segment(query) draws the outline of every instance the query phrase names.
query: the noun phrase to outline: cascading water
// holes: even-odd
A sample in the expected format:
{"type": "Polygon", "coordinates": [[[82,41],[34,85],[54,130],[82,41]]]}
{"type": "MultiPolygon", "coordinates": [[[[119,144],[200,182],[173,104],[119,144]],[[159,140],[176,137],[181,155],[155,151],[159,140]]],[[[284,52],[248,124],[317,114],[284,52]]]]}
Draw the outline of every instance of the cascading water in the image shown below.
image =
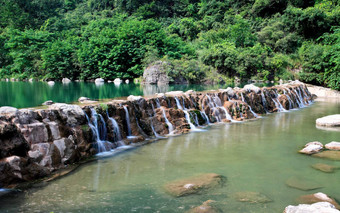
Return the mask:
{"type": "Polygon", "coordinates": [[[244,98],[243,93],[241,93],[241,97],[243,102],[248,104],[249,108],[249,109],[253,115],[253,116],[257,118],[258,116],[252,109],[252,107],[246,102],[244,98]]]}
{"type": "Polygon", "coordinates": [[[181,110],[183,110],[183,108],[180,103],[177,97],[174,97],[176,102],[177,108],[181,110]]]}
{"type": "Polygon", "coordinates": [[[128,130],[127,135],[127,136],[131,136],[132,134],[131,128],[130,125],[130,119],[128,110],[126,106],[124,105],[123,107],[125,111],[125,114],[127,126],[127,132],[128,130]]]}
{"type": "Polygon", "coordinates": [[[158,98],[156,98],[156,104],[157,108],[160,108],[161,107],[160,102],[158,98]]]}
{"type": "Polygon", "coordinates": [[[267,114],[269,113],[267,107],[267,102],[265,96],[263,92],[263,90],[261,90],[261,95],[263,106],[267,114]]]}
{"type": "MultiPolygon", "coordinates": [[[[93,120],[93,121],[88,117],[86,113],[85,114],[86,117],[88,121],[88,124],[90,127],[94,137],[95,137],[96,142],[98,149],[99,154],[101,152],[108,151],[105,146],[105,141],[101,140],[101,138],[106,138],[106,135],[103,135],[101,137],[100,133],[101,131],[99,130],[98,123],[98,115],[96,111],[92,108],[91,109],[91,117],[93,120]]],[[[102,131],[102,135],[104,132],[102,129],[102,131]]],[[[103,122],[103,120],[100,121],[103,122]]],[[[101,118],[102,120],[102,115],[101,118]]],[[[105,121],[104,124],[105,126],[105,121]]],[[[106,131],[105,132],[106,134],[106,131]]]]}
{"type": "Polygon", "coordinates": [[[204,110],[200,111],[201,115],[205,120],[208,125],[210,125],[211,124],[208,117],[204,111],[202,111],[204,110]]]}
{"type": "Polygon", "coordinates": [[[122,137],[121,135],[119,126],[117,122],[114,118],[110,117],[109,116],[108,111],[107,114],[109,120],[110,120],[112,125],[115,136],[115,142],[119,142],[118,143],[122,141],[122,137]]]}
{"type": "Polygon", "coordinates": [[[228,112],[224,106],[222,106],[222,103],[220,99],[216,94],[212,97],[210,97],[207,93],[206,95],[208,99],[208,105],[213,111],[218,122],[222,122],[222,118],[220,113],[219,110],[220,109],[222,109],[223,110],[225,114],[225,118],[231,121],[234,121],[231,116],[228,112]]]}
{"type": "Polygon", "coordinates": [[[168,130],[169,134],[172,134],[174,130],[173,126],[169,121],[166,116],[166,114],[164,108],[161,108],[162,110],[165,121],[168,127],[168,130]]]}
{"type": "Polygon", "coordinates": [[[289,89],[288,91],[288,93],[284,87],[283,92],[284,90],[284,94],[287,98],[289,103],[289,109],[292,109],[293,107],[293,102],[290,97],[289,93],[289,89]]]}
{"type": "Polygon", "coordinates": [[[193,130],[197,130],[196,126],[192,123],[190,117],[189,113],[185,110],[183,111],[185,114],[185,116],[187,121],[190,126],[190,129],[193,130]]]}

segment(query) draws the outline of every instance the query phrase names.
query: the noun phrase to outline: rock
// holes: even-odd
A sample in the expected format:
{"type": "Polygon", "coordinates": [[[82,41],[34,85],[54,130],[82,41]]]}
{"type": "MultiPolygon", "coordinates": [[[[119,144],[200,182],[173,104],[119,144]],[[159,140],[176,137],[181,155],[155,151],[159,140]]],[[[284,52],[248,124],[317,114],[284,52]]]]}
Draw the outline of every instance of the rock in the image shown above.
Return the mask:
{"type": "Polygon", "coordinates": [[[333,141],[325,145],[325,148],[331,150],[338,150],[339,152],[340,148],[340,142],[337,142],[333,141]]]}
{"type": "Polygon", "coordinates": [[[73,163],[76,155],[75,145],[73,141],[71,139],[67,138],[61,138],[63,139],[56,140],[53,142],[55,146],[59,149],[60,154],[62,163],[66,163],[65,162],[69,163],[73,163]]]}
{"type": "Polygon", "coordinates": [[[130,101],[137,101],[141,99],[143,99],[143,97],[141,96],[137,96],[132,95],[128,96],[127,100],[130,101]]]}
{"type": "Polygon", "coordinates": [[[18,112],[18,109],[13,107],[7,106],[2,106],[4,107],[0,107],[0,114],[5,114],[3,115],[8,114],[14,114],[18,112]]]}
{"type": "Polygon", "coordinates": [[[104,83],[104,79],[100,78],[96,78],[98,79],[95,79],[95,83],[104,83]]]}
{"type": "Polygon", "coordinates": [[[63,78],[62,81],[62,83],[67,84],[71,82],[71,80],[67,78],[63,78]]]}
{"type": "Polygon", "coordinates": [[[30,77],[29,82],[33,82],[34,80],[35,79],[31,78],[30,77]]]}
{"type": "Polygon", "coordinates": [[[182,96],[184,94],[183,91],[172,91],[170,92],[166,92],[165,95],[167,97],[171,97],[182,96]]]}
{"type": "Polygon", "coordinates": [[[43,143],[48,141],[48,132],[46,126],[43,124],[45,123],[34,123],[30,124],[23,125],[23,126],[24,127],[20,128],[21,132],[26,140],[29,144],[43,143]]]}
{"type": "Polygon", "coordinates": [[[216,213],[221,212],[218,209],[212,206],[212,203],[216,201],[211,200],[207,200],[209,201],[206,201],[201,205],[194,208],[186,212],[189,213],[216,213]]]}
{"type": "Polygon", "coordinates": [[[55,140],[60,139],[61,137],[59,129],[59,125],[55,122],[47,122],[49,128],[51,133],[52,139],[55,140]]]}
{"type": "Polygon", "coordinates": [[[311,142],[307,143],[303,149],[298,152],[305,154],[310,154],[308,155],[320,152],[323,148],[323,144],[319,142],[315,141],[316,142],[311,142]]]}
{"type": "Polygon", "coordinates": [[[81,107],[77,105],[72,105],[61,103],[57,103],[50,106],[49,109],[59,110],[61,113],[62,118],[65,120],[67,120],[67,124],[71,126],[74,126],[78,124],[82,124],[85,122],[86,118],[85,119],[85,114],[81,107]]]}
{"type": "Polygon", "coordinates": [[[336,161],[340,160],[340,151],[334,151],[332,150],[328,151],[329,150],[325,151],[311,155],[314,157],[326,158],[332,160],[338,160],[336,161]]]}
{"type": "Polygon", "coordinates": [[[80,97],[78,100],[78,102],[83,102],[91,99],[87,97],[80,97]]]}
{"type": "Polygon", "coordinates": [[[165,97],[165,94],[163,93],[156,93],[156,97],[159,98],[165,97]]]}
{"type": "Polygon", "coordinates": [[[251,192],[247,191],[245,192],[239,192],[235,194],[235,199],[238,201],[242,202],[257,203],[265,203],[273,201],[266,196],[258,192],[251,192]]]}
{"type": "Polygon", "coordinates": [[[331,127],[340,126],[340,114],[334,114],[336,115],[331,115],[320,118],[319,117],[316,121],[316,125],[323,126],[331,127]]]}
{"type": "Polygon", "coordinates": [[[144,71],[143,75],[143,79],[142,83],[147,84],[161,84],[159,85],[165,84],[169,84],[170,79],[169,78],[167,75],[165,68],[168,64],[169,63],[161,61],[157,61],[147,67],[144,71]]]}
{"type": "Polygon", "coordinates": [[[311,204],[319,202],[328,202],[332,204],[336,209],[340,209],[340,205],[333,199],[331,198],[327,195],[321,192],[320,192],[312,194],[300,196],[297,200],[298,203],[311,204]]]}
{"type": "Polygon", "coordinates": [[[222,184],[223,184],[224,180],[222,176],[214,173],[206,173],[208,174],[204,174],[178,180],[176,180],[165,185],[165,190],[170,194],[176,197],[179,197],[187,195],[199,193],[210,188],[216,187],[222,184]]]}
{"type": "Polygon", "coordinates": [[[58,168],[61,163],[61,155],[59,149],[52,143],[53,144],[47,143],[38,143],[40,144],[35,144],[31,146],[31,151],[29,154],[31,158],[42,166],[45,167],[49,167],[50,169],[57,168],[58,168]]]}
{"type": "Polygon", "coordinates": [[[291,177],[286,181],[286,185],[288,185],[290,187],[298,189],[305,191],[321,188],[323,187],[319,183],[303,178],[295,177],[291,177]]]}
{"type": "Polygon", "coordinates": [[[126,82],[124,83],[129,84],[129,80],[128,79],[124,81],[126,82]]]}
{"type": "Polygon", "coordinates": [[[312,165],[313,168],[317,170],[319,170],[323,172],[330,173],[335,172],[333,171],[339,168],[339,167],[334,166],[326,164],[321,163],[317,163],[317,164],[312,165]]]}
{"type": "Polygon", "coordinates": [[[115,78],[117,79],[114,79],[113,83],[114,81],[114,84],[118,84],[122,83],[122,80],[119,78],[115,78]]]}
{"type": "Polygon", "coordinates": [[[24,138],[20,133],[16,126],[13,124],[7,124],[5,123],[0,125],[0,159],[14,155],[24,157],[26,156],[29,149],[29,146],[27,142],[24,138]]]}
{"type": "Polygon", "coordinates": [[[44,105],[51,105],[55,103],[51,100],[47,100],[49,101],[45,101],[45,102],[41,104],[44,105]]]}
{"type": "Polygon", "coordinates": [[[256,93],[256,94],[261,92],[261,89],[258,87],[252,84],[247,84],[249,85],[245,85],[244,88],[246,91],[251,92],[252,91],[256,93]]]}
{"type": "Polygon", "coordinates": [[[339,211],[331,204],[327,202],[320,202],[309,205],[307,204],[301,204],[297,206],[287,206],[284,211],[284,213],[339,213],[340,211],[339,211]]]}
{"type": "Polygon", "coordinates": [[[50,86],[52,86],[56,83],[53,81],[49,81],[46,83],[50,86]]]}
{"type": "Polygon", "coordinates": [[[311,85],[307,85],[307,87],[310,93],[314,94],[319,97],[330,98],[340,98],[340,91],[334,90],[331,89],[318,86],[311,85]]]}

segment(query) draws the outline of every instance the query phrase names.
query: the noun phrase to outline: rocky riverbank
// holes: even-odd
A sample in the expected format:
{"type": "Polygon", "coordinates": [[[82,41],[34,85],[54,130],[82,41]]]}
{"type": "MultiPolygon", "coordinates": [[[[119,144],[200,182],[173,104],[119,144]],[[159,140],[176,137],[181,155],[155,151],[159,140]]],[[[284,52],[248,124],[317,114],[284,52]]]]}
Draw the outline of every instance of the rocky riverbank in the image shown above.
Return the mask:
{"type": "Polygon", "coordinates": [[[235,122],[255,118],[262,114],[284,111],[291,109],[305,106],[311,103],[313,97],[305,85],[299,82],[266,88],[259,88],[253,85],[247,85],[242,89],[238,88],[204,92],[182,91],[158,94],[153,97],[147,98],[131,96],[126,100],[113,100],[107,103],[82,105],[52,104],[46,109],[18,109],[10,107],[0,107],[0,187],[11,187],[18,183],[38,179],[49,175],[58,170],[88,158],[100,152],[109,151],[123,145],[141,142],[148,138],[157,138],[174,134],[180,134],[192,131],[199,130],[202,126],[218,122],[235,122]]]}

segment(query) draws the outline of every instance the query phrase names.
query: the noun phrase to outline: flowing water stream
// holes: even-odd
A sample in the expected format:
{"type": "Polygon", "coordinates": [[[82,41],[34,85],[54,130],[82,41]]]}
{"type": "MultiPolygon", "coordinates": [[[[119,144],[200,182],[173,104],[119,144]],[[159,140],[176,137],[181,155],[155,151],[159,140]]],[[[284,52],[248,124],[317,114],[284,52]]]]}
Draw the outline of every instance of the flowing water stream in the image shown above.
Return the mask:
{"type": "Polygon", "coordinates": [[[215,200],[218,208],[224,212],[252,212],[265,213],[282,212],[287,205],[296,204],[295,200],[298,196],[312,193],[321,192],[340,200],[340,170],[330,174],[313,169],[311,165],[317,163],[326,163],[332,165],[340,166],[340,162],[310,157],[296,152],[309,141],[319,141],[324,144],[333,141],[340,141],[340,132],[322,130],[315,128],[315,119],[326,115],[340,113],[340,102],[316,102],[310,106],[297,110],[286,112],[266,114],[259,119],[238,123],[226,123],[209,126],[205,132],[193,132],[183,135],[171,137],[112,156],[98,159],[97,161],[85,164],[69,175],[49,183],[39,184],[28,190],[5,197],[0,197],[0,212],[184,212],[195,206],[201,205],[204,201],[215,200]],[[176,198],[169,195],[163,190],[163,184],[176,179],[189,177],[200,173],[217,173],[226,177],[226,184],[222,187],[200,194],[176,198]],[[284,183],[289,177],[303,177],[322,183],[323,188],[309,191],[303,191],[289,187],[284,183]],[[263,204],[242,203],[235,200],[233,195],[241,191],[251,191],[260,192],[274,201],[263,204]]]}

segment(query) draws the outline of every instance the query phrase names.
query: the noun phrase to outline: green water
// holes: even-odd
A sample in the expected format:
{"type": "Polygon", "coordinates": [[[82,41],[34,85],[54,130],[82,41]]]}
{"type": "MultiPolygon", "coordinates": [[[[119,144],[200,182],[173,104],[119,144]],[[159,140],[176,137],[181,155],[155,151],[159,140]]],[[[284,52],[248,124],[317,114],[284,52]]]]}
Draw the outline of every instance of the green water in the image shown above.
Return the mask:
{"type": "MultiPolygon", "coordinates": [[[[119,85],[116,85],[112,83],[107,83],[100,85],[96,85],[95,83],[81,82],[72,82],[68,84],[63,84],[60,82],[56,82],[53,86],[49,86],[46,82],[8,82],[0,81],[0,106],[11,106],[19,108],[40,106],[45,101],[50,100],[57,102],[70,103],[78,100],[79,97],[87,97],[93,99],[104,99],[129,96],[130,95],[150,95],[163,92],[178,90],[186,91],[191,89],[197,91],[224,88],[235,85],[165,85],[161,86],[153,85],[127,84],[123,83],[119,85]]],[[[260,84],[259,87],[266,84],[260,84]]]]}
{"type": "Polygon", "coordinates": [[[319,117],[340,112],[340,103],[334,102],[317,102],[309,107],[284,113],[277,113],[268,115],[256,120],[239,123],[221,124],[208,127],[205,132],[196,132],[165,139],[112,156],[82,166],[72,174],[44,185],[39,185],[27,191],[5,198],[0,198],[0,212],[158,212],[184,212],[210,199],[216,201],[215,205],[225,212],[252,212],[265,213],[282,212],[287,205],[295,203],[295,199],[301,195],[322,192],[340,200],[340,170],[330,174],[315,170],[310,165],[320,162],[340,166],[340,162],[316,158],[296,153],[300,148],[308,142],[317,140],[325,144],[331,141],[340,141],[340,132],[320,130],[315,127],[315,119],[319,117]],[[212,172],[224,175],[227,179],[226,184],[222,187],[203,194],[176,198],[172,197],[164,192],[163,185],[168,182],[180,178],[185,178],[196,174],[212,172]],[[286,186],[284,181],[293,176],[304,177],[322,184],[323,188],[306,192],[286,186]],[[242,191],[250,191],[261,192],[274,201],[263,204],[242,203],[235,200],[233,194],[242,191]]]}

